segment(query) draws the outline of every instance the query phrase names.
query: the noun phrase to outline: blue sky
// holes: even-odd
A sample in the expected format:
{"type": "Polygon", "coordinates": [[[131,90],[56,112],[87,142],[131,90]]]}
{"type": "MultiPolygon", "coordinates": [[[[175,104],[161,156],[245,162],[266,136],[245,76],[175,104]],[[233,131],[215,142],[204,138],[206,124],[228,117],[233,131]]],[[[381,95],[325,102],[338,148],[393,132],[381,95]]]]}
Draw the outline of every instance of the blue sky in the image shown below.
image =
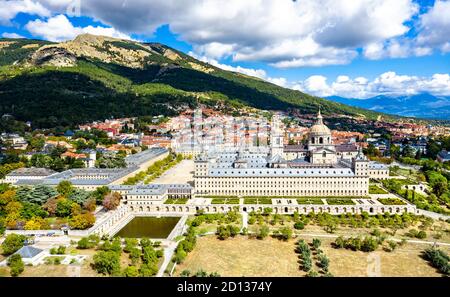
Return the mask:
{"type": "Polygon", "coordinates": [[[59,42],[69,40],[82,33],[90,33],[149,42],[160,42],[222,68],[253,75],[277,84],[321,96],[339,95],[344,97],[365,98],[382,94],[393,96],[426,92],[439,96],[450,96],[450,0],[296,0],[190,0],[187,6],[175,0],[58,0],[0,0],[0,36],[36,38],[59,42]]]}

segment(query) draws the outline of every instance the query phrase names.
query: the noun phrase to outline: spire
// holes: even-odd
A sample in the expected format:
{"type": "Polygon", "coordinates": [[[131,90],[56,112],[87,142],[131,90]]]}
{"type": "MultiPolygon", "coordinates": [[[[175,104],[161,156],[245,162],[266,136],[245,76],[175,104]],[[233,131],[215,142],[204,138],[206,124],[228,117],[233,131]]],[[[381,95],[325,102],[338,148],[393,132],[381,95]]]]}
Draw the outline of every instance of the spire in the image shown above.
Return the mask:
{"type": "Polygon", "coordinates": [[[319,106],[319,110],[317,116],[317,120],[316,124],[323,125],[323,118],[321,114],[320,108],[319,106]]]}

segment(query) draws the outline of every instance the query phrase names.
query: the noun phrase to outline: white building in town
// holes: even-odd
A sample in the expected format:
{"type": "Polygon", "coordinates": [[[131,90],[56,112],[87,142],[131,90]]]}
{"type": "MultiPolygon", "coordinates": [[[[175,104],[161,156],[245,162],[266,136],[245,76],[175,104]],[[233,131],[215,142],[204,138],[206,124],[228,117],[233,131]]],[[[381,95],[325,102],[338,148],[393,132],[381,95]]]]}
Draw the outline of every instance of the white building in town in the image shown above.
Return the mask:
{"type": "Polygon", "coordinates": [[[279,116],[273,116],[270,139],[270,148],[268,153],[251,151],[244,148],[237,148],[233,151],[214,151],[204,152],[195,159],[195,190],[197,195],[264,196],[288,197],[293,196],[355,196],[360,197],[368,195],[369,179],[374,178],[380,179],[389,177],[388,168],[384,165],[368,161],[357,147],[339,146],[334,145],[330,130],[324,123],[319,110],[316,123],[310,128],[307,146],[285,146],[279,116]]]}

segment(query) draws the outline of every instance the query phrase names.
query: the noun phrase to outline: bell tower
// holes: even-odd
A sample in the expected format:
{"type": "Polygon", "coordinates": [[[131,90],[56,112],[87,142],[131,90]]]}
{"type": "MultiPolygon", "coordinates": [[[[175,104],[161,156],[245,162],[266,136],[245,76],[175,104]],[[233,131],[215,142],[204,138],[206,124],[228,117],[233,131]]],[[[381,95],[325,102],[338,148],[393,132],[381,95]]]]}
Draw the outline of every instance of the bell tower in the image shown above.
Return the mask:
{"type": "Polygon", "coordinates": [[[274,115],[272,118],[271,135],[270,145],[271,147],[271,156],[277,156],[275,155],[283,156],[284,148],[284,142],[283,131],[281,130],[280,123],[280,119],[278,115],[274,115]]]}

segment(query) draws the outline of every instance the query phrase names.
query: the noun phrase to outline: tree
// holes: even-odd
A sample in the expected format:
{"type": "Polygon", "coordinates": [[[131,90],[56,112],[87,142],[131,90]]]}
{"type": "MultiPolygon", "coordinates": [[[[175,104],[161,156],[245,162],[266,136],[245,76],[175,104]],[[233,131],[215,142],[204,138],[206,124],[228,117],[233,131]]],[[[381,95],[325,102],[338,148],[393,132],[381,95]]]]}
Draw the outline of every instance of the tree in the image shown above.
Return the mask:
{"type": "Polygon", "coordinates": [[[287,241],[288,240],[292,237],[292,229],[289,227],[284,227],[279,230],[280,236],[283,240],[287,241]]]}
{"type": "Polygon", "coordinates": [[[96,190],[92,192],[92,195],[95,199],[97,203],[98,204],[102,204],[104,197],[112,191],[108,188],[109,187],[103,186],[96,188],[96,190]]]}
{"type": "Polygon", "coordinates": [[[18,254],[14,254],[8,258],[7,264],[10,268],[10,272],[11,276],[16,277],[20,275],[24,270],[24,264],[20,255],[18,254]]]}
{"type": "Polygon", "coordinates": [[[134,238],[125,238],[125,246],[123,250],[126,253],[130,253],[132,249],[137,247],[138,243],[138,240],[134,238]]]}
{"type": "Polygon", "coordinates": [[[72,193],[74,190],[73,184],[70,181],[64,180],[60,182],[57,187],[57,191],[59,194],[68,198],[72,193]]]}
{"type": "Polygon", "coordinates": [[[139,272],[138,268],[134,266],[129,266],[125,268],[122,274],[123,276],[128,277],[138,277],[140,273],[139,272]]]}
{"type": "Polygon", "coordinates": [[[139,270],[141,276],[146,277],[150,277],[156,275],[158,271],[158,265],[157,267],[156,263],[151,263],[149,264],[142,264],[139,270]]]}
{"type": "Polygon", "coordinates": [[[116,192],[114,192],[107,194],[104,198],[103,203],[102,203],[106,210],[113,210],[117,208],[118,207],[120,203],[121,197],[120,193],[116,192]]]}
{"type": "Polygon", "coordinates": [[[448,187],[447,182],[441,181],[437,181],[433,186],[433,192],[439,197],[441,197],[448,189],[448,187]]]}
{"type": "Polygon", "coordinates": [[[96,209],[96,199],[93,197],[91,197],[83,203],[83,208],[88,211],[91,212],[95,211],[96,209]]]}
{"type": "Polygon", "coordinates": [[[71,215],[72,209],[72,204],[75,203],[70,200],[65,198],[59,198],[57,203],[56,214],[57,216],[62,217],[67,217],[71,215]]]}
{"type": "Polygon", "coordinates": [[[14,253],[22,247],[23,247],[26,238],[24,235],[14,234],[9,234],[5,239],[2,244],[2,248],[4,256],[5,255],[10,255],[14,253]]]}
{"type": "Polygon", "coordinates": [[[91,197],[91,193],[85,190],[81,189],[74,188],[69,196],[66,197],[80,205],[82,205],[91,197]]]}
{"type": "Polygon", "coordinates": [[[94,261],[92,265],[95,270],[99,273],[106,275],[117,275],[120,271],[120,254],[113,251],[100,251],[94,255],[93,260],[94,261]]]}
{"type": "Polygon", "coordinates": [[[95,216],[91,213],[86,213],[82,214],[79,214],[74,216],[69,220],[69,224],[72,229],[84,230],[89,228],[93,226],[95,222],[95,216]]]}
{"type": "Polygon", "coordinates": [[[132,262],[134,265],[138,263],[138,262],[141,257],[141,250],[139,248],[135,247],[129,251],[129,257],[132,262]]]}
{"type": "Polygon", "coordinates": [[[39,217],[33,217],[33,218],[26,222],[25,226],[24,227],[25,230],[35,230],[46,229],[47,226],[48,228],[48,224],[43,218],[39,217]]]}

